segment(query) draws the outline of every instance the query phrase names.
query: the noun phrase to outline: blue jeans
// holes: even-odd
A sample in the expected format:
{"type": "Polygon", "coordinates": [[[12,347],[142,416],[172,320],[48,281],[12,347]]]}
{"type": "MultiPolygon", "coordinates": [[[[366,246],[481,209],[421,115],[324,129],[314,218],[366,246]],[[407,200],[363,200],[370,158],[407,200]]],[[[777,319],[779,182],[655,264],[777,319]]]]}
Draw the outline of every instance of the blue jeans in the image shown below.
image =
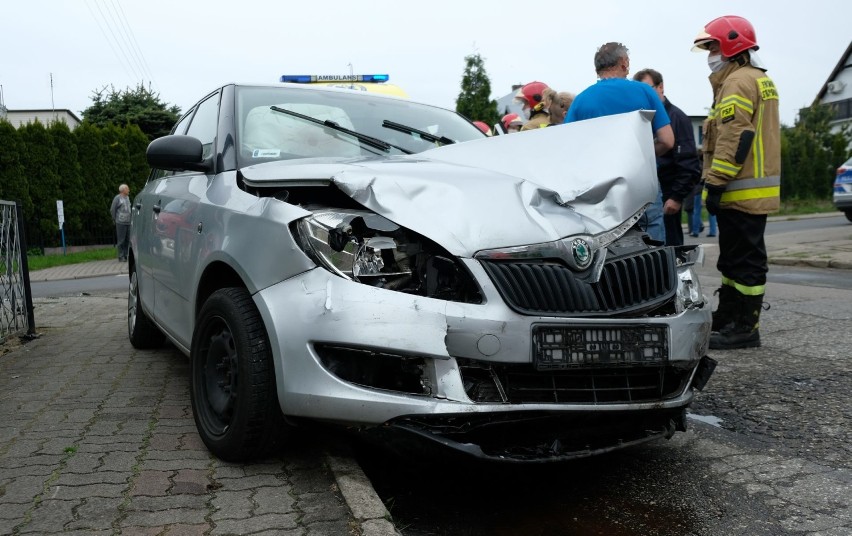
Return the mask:
{"type": "Polygon", "coordinates": [[[652,239],[662,242],[665,242],[666,237],[663,216],[663,209],[662,192],[658,191],[657,199],[648,208],[640,221],[640,225],[652,239]]]}
{"type": "MultiPolygon", "coordinates": [[[[700,235],[702,224],[702,216],[701,218],[702,210],[702,197],[700,193],[694,197],[694,207],[692,215],[692,221],[689,222],[689,232],[693,235],[700,235]]],[[[717,221],[716,216],[708,214],[709,226],[708,235],[717,235],[717,221]]]]}

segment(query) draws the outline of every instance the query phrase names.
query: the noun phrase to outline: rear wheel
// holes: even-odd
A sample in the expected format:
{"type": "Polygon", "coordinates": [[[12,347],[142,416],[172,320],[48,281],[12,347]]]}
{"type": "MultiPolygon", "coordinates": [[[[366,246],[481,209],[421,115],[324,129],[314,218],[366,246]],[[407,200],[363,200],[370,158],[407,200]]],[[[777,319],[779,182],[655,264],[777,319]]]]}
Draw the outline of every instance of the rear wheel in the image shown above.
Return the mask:
{"type": "Polygon", "coordinates": [[[219,458],[228,461],[243,461],[257,457],[268,451],[285,426],[278,403],[270,344],[261,317],[248,292],[242,288],[226,288],[213,292],[202,308],[193,335],[191,347],[191,375],[190,392],[194,418],[201,438],[209,450],[219,458]]]}
{"type": "Polygon", "coordinates": [[[844,212],[848,221],[852,222],[852,210],[847,210],[844,212]]]}
{"type": "Polygon", "coordinates": [[[162,345],[165,337],[147,316],[143,310],[140,302],[139,295],[138,278],[135,263],[131,268],[128,296],[128,313],[127,320],[129,340],[134,347],[138,349],[145,349],[156,348],[162,345]]]}

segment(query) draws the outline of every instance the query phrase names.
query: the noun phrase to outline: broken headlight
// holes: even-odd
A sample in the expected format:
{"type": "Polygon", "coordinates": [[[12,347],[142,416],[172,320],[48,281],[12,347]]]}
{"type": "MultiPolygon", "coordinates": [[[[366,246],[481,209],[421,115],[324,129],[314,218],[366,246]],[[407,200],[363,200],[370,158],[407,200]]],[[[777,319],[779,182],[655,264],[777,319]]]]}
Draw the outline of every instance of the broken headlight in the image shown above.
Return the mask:
{"type": "Polygon", "coordinates": [[[680,247],[678,250],[677,264],[678,284],[676,295],[676,312],[680,313],[688,309],[696,307],[702,307],[705,302],[698,275],[694,266],[703,264],[704,255],[703,250],[699,247],[680,247]]]}
{"type": "Polygon", "coordinates": [[[346,210],[322,209],[295,223],[294,231],[299,245],[317,264],[341,277],[371,286],[434,298],[471,303],[481,303],[479,291],[471,275],[455,258],[431,240],[410,231],[379,215],[365,210],[346,210]]]}

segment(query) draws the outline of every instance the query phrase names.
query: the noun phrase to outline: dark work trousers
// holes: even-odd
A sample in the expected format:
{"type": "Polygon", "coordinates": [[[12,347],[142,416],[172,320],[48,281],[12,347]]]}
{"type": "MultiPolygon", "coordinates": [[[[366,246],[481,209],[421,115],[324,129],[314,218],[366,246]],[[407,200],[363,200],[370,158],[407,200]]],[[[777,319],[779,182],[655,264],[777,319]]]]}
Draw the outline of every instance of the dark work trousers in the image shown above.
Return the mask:
{"type": "Polygon", "coordinates": [[[717,263],[717,268],[723,276],[735,282],[743,294],[762,294],[762,287],[765,286],[768,269],[767,255],[764,237],[767,215],[754,215],[731,209],[718,210],[717,219],[719,230],[719,257],[717,263]]]}
{"type": "Polygon", "coordinates": [[[666,240],[665,242],[667,246],[679,246],[684,244],[684,240],[682,224],[682,210],[679,210],[677,213],[669,215],[664,213],[664,223],[666,240]]]}

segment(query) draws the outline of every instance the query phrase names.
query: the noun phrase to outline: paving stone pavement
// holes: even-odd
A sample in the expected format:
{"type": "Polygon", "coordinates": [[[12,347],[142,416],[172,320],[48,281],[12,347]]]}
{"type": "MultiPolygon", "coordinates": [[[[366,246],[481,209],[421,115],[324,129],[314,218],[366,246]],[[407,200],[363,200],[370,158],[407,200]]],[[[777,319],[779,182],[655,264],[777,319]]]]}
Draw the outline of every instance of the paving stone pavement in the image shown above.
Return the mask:
{"type": "Polygon", "coordinates": [[[221,462],[207,451],[196,432],[188,394],[188,359],[171,346],[155,351],[135,350],[126,339],[126,295],[113,294],[62,298],[35,299],[36,339],[22,344],[13,338],[0,348],[0,494],[0,535],[52,534],[153,536],[254,534],[265,535],[349,535],[376,536],[397,534],[386,510],[356,462],[321,434],[301,437],[287,443],[275,457],[256,463],[236,464],[221,462]]]}

